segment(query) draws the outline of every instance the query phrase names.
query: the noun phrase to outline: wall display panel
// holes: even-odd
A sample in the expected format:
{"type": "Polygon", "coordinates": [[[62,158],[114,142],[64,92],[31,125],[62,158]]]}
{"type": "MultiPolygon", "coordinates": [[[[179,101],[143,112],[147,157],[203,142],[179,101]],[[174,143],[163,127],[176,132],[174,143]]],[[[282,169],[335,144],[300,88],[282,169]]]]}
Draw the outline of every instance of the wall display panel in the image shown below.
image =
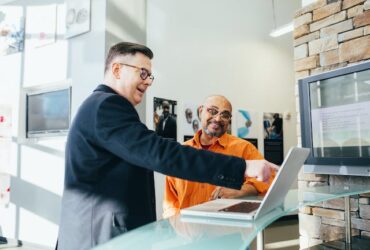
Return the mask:
{"type": "Polygon", "coordinates": [[[70,123],[70,113],[71,91],[71,87],[63,88],[29,91],[26,95],[26,137],[35,137],[56,136],[65,135],[68,131],[70,123]]]}
{"type": "Polygon", "coordinates": [[[318,157],[322,158],[327,157],[369,157],[370,141],[370,84],[363,80],[367,74],[370,78],[370,72],[360,72],[325,80],[310,84],[309,90],[311,98],[312,140],[314,151],[313,150],[314,157],[318,157]]]}
{"type": "Polygon", "coordinates": [[[367,62],[310,77],[300,80],[299,85],[300,89],[302,140],[302,146],[311,148],[311,154],[307,161],[308,164],[347,166],[370,166],[370,62],[367,62]]]}

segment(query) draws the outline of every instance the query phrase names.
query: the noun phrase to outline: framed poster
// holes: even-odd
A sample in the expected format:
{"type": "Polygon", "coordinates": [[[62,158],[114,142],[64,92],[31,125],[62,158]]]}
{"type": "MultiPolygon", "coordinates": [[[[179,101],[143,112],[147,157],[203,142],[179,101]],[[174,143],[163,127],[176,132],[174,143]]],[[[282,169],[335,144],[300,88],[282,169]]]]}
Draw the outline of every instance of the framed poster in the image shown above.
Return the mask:
{"type": "Polygon", "coordinates": [[[22,7],[16,6],[0,6],[0,56],[4,55],[8,55],[19,52],[23,51],[24,45],[24,20],[23,11],[22,7]]]}
{"type": "Polygon", "coordinates": [[[165,138],[168,138],[177,141],[177,101],[162,98],[154,97],[153,104],[154,109],[153,114],[154,128],[157,134],[165,138]]]}
{"type": "Polygon", "coordinates": [[[263,119],[264,137],[266,139],[283,139],[283,114],[275,113],[264,113],[263,119]]]}
{"type": "Polygon", "coordinates": [[[37,48],[54,43],[55,43],[56,39],[56,23],[57,11],[56,4],[50,4],[52,5],[38,6],[32,6],[28,7],[27,14],[26,30],[28,38],[27,43],[27,48],[31,47],[32,48],[37,48]]]}
{"type": "Polygon", "coordinates": [[[183,133],[184,135],[191,136],[195,134],[200,128],[200,121],[198,109],[198,105],[191,103],[185,103],[183,113],[184,119],[183,129],[183,133]]]}
{"type": "Polygon", "coordinates": [[[0,139],[3,138],[11,138],[12,126],[12,108],[10,104],[0,104],[0,139]]]}
{"type": "Polygon", "coordinates": [[[279,113],[264,113],[263,118],[264,143],[264,155],[265,159],[269,161],[278,165],[281,165],[284,159],[284,152],[283,129],[283,118],[282,120],[283,115],[279,113]]]}
{"type": "Polygon", "coordinates": [[[0,205],[4,205],[6,206],[9,204],[10,200],[10,180],[11,178],[9,174],[0,172],[0,205]]]}
{"type": "Polygon", "coordinates": [[[91,5],[91,0],[78,0],[80,1],[72,0],[66,0],[66,29],[65,38],[70,38],[90,31],[90,25],[91,5]]]}
{"type": "Polygon", "coordinates": [[[237,136],[241,138],[258,138],[258,134],[259,130],[258,131],[259,126],[258,121],[258,116],[256,112],[253,112],[242,109],[238,109],[237,112],[236,120],[237,130],[237,136]]]}

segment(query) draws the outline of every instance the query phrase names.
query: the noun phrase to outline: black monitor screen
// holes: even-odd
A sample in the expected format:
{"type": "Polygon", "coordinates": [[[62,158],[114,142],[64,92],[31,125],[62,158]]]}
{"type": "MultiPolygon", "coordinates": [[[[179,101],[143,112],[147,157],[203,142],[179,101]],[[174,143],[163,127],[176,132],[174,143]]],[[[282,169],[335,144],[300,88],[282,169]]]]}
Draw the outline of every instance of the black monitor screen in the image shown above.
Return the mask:
{"type": "Polygon", "coordinates": [[[27,112],[26,127],[27,137],[42,136],[62,134],[68,130],[70,121],[70,88],[65,89],[47,92],[32,94],[28,94],[26,99],[27,107],[27,112]]]}
{"type": "Polygon", "coordinates": [[[326,157],[333,158],[337,157],[364,158],[369,158],[370,154],[370,70],[358,72],[309,83],[312,135],[313,153],[315,157],[326,157]]]}

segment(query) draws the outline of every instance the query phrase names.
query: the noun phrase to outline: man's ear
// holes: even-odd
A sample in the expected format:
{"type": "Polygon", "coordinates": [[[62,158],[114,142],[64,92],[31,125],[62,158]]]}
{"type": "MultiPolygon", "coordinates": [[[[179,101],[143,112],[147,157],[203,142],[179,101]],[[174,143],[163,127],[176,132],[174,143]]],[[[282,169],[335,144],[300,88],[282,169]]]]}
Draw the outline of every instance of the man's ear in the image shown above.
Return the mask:
{"type": "Polygon", "coordinates": [[[116,63],[112,63],[111,69],[112,71],[113,76],[117,79],[120,79],[120,71],[121,67],[120,64],[116,63]]]}
{"type": "Polygon", "coordinates": [[[197,113],[200,119],[200,117],[204,107],[203,105],[200,105],[197,110],[197,113]]]}

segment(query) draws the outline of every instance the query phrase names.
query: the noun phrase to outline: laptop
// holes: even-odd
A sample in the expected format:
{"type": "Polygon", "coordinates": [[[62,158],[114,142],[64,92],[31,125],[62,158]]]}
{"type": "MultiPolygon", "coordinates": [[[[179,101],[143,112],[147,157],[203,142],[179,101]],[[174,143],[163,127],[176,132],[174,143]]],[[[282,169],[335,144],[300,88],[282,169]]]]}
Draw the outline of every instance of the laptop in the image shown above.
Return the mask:
{"type": "Polygon", "coordinates": [[[286,195],[296,178],[310,151],[306,148],[293,147],[289,151],[268,191],[262,200],[236,199],[218,199],[210,201],[194,206],[183,209],[180,211],[181,215],[188,216],[208,217],[229,219],[242,220],[254,220],[282,206],[286,195]]]}

